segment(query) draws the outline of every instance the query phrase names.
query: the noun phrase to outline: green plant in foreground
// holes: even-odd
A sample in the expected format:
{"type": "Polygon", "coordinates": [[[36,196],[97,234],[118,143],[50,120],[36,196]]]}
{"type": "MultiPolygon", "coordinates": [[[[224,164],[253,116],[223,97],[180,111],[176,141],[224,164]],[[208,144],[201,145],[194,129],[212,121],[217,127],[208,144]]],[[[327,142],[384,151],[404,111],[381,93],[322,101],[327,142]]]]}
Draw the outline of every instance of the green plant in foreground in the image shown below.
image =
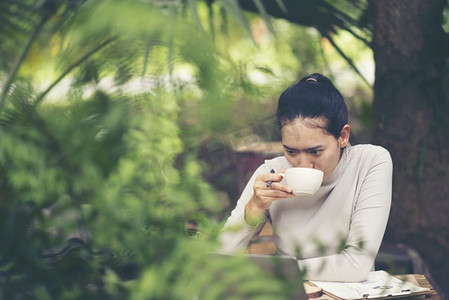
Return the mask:
{"type": "MultiPolygon", "coordinates": [[[[197,163],[189,160],[174,169],[174,159],[182,150],[176,123],[176,105],[170,106],[154,115],[151,109],[151,101],[144,101],[140,98],[112,97],[99,92],[89,99],[66,105],[42,105],[37,109],[19,110],[11,107],[2,115],[0,155],[1,188],[0,253],[2,270],[1,292],[6,299],[28,298],[33,299],[116,299],[132,297],[136,299],[184,299],[182,295],[203,293],[202,299],[217,299],[231,282],[248,282],[238,293],[255,295],[267,292],[266,284],[256,285],[262,276],[255,270],[242,268],[240,263],[230,266],[204,264],[204,253],[213,249],[213,234],[206,234],[204,239],[193,239],[186,233],[185,222],[196,217],[201,224],[200,210],[212,213],[218,209],[212,190],[202,181],[197,163]],[[213,276],[218,273],[226,273],[225,277],[213,276]],[[171,149],[171,153],[160,149],[171,149]]],[[[267,290],[281,293],[273,283],[267,290]]],[[[175,101],[167,96],[164,101],[175,101]]]]}
{"type": "MultiPolygon", "coordinates": [[[[200,164],[195,154],[196,136],[183,136],[190,131],[179,123],[181,104],[206,102],[211,110],[203,109],[198,115],[208,123],[223,129],[230,121],[224,112],[230,111],[231,89],[235,89],[229,65],[215,51],[213,45],[191,25],[176,17],[182,10],[177,7],[158,7],[137,1],[46,1],[40,2],[23,0],[19,2],[7,1],[8,12],[24,8],[25,30],[0,46],[2,52],[0,76],[2,90],[0,114],[0,299],[226,299],[230,291],[239,299],[278,299],[288,292],[279,280],[263,275],[253,266],[240,259],[231,264],[203,260],[207,253],[216,249],[215,238],[220,225],[213,220],[222,207],[211,187],[202,178],[200,164]],[[172,77],[179,60],[194,70],[191,75],[195,82],[195,89],[178,90],[172,77]],[[144,79],[145,75],[157,79],[155,85],[142,94],[125,92],[127,83],[135,79],[144,79]],[[69,92],[50,96],[50,92],[67,76],[70,82],[69,92]],[[195,220],[202,233],[196,240],[187,233],[185,223],[195,220]],[[41,88],[43,61],[55,72],[41,88]],[[116,92],[100,86],[102,79],[112,79],[116,92]],[[86,89],[95,91],[87,97],[86,89]],[[167,88],[164,77],[170,77],[167,88]]],[[[200,135],[208,131],[195,124],[200,135]]]]}

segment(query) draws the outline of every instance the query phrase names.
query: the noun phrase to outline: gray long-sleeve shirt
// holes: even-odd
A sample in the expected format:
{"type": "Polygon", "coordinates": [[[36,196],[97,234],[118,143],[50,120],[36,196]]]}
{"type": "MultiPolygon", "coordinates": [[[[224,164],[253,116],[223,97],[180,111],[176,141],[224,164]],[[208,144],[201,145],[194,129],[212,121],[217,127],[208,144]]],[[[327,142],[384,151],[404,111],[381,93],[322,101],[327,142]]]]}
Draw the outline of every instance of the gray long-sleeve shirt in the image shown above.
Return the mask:
{"type": "MultiPolygon", "coordinates": [[[[372,268],[384,234],[390,212],[392,183],[392,162],[388,151],[381,147],[372,145],[347,146],[336,168],[323,182],[319,190],[312,196],[291,198],[274,201],[269,209],[278,253],[282,255],[292,255],[297,257],[299,266],[306,271],[306,279],[313,280],[342,281],[359,281],[364,280],[372,268]]],[[[281,156],[267,161],[257,169],[251,178],[227,221],[219,238],[222,246],[220,252],[229,253],[239,252],[245,249],[259,227],[247,225],[244,219],[245,206],[253,194],[254,179],[260,174],[269,173],[270,169],[278,170],[292,167],[285,157],[281,156]]]]}

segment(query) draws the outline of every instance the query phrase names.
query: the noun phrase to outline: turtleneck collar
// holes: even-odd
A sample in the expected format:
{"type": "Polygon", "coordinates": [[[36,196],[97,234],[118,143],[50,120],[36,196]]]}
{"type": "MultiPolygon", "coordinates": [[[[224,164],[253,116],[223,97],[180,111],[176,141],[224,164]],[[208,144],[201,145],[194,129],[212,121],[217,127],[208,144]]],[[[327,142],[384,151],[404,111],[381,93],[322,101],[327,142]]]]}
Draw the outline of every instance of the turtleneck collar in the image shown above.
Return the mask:
{"type": "Polygon", "coordinates": [[[348,158],[349,160],[349,153],[351,150],[351,146],[349,143],[343,150],[342,154],[337,165],[334,170],[323,182],[322,186],[327,185],[331,185],[336,182],[346,167],[349,163],[348,158]]]}

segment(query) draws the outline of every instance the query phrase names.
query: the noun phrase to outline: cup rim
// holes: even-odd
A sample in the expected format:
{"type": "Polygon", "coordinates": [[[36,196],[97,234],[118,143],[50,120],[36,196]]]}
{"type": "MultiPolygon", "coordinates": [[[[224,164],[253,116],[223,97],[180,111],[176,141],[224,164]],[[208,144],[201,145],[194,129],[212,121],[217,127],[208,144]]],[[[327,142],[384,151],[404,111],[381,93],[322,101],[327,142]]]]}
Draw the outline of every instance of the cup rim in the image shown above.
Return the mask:
{"type": "Polygon", "coordinates": [[[285,169],[285,172],[284,173],[288,171],[289,170],[298,169],[310,171],[314,172],[316,171],[320,172],[324,174],[325,173],[321,170],[315,168],[301,167],[293,167],[285,169]]]}

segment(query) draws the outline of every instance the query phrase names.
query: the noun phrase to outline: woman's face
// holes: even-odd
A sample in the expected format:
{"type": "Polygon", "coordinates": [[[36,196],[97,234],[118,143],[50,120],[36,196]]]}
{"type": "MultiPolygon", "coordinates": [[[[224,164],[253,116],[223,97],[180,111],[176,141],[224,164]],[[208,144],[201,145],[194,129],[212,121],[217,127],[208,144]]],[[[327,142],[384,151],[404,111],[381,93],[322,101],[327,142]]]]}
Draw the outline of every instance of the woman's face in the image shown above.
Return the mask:
{"type": "Polygon", "coordinates": [[[298,118],[286,124],[282,128],[282,139],[284,155],[293,167],[303,167],[319,169],[324,172],[324,179],[333,172],[339,161],[342,148],[348,145],[350,130],[349,125],[345,125],[342,130],[339,138],[337,139],[325,130],[326,120],[321,117],[319,118],[298,118]]]}

